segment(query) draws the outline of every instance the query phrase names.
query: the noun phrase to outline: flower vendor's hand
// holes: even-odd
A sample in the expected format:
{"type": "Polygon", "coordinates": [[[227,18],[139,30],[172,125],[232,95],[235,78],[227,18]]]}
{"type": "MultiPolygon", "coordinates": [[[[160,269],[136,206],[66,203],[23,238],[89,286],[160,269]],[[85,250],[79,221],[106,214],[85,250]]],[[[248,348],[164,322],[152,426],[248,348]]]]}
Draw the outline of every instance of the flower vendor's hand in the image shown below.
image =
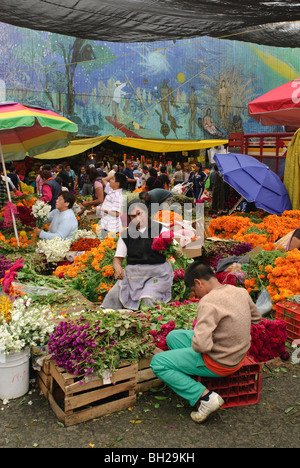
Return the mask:
{"type": "Polygon", "coordinates": [[[36,227],[35,230],[36,235],[39,236],[42,230],[42,229],[36,227]]]}
{"type": "Polygon", "coordinates": [[[115,266],[115,276],[117,279],[121,279],[121,281],[124,277],[124,271],[122,267],[120,266],[115,266]]]}

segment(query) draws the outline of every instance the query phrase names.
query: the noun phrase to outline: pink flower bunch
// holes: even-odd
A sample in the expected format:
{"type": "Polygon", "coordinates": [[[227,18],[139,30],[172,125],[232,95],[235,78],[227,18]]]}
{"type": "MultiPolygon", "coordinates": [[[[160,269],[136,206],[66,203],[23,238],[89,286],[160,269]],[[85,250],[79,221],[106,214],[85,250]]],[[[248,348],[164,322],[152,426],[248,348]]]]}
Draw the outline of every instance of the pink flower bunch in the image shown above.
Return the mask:
{"type": "Polygon", "coordinates": [[[155,330],[151,330],[150,332],[154,339],[156,347],[157,347],[165,351],[169,349],[166,342],[166,338],[169,332],[175,329],[175,321],[171,321],[166,324],[162,325],[159,332],[155,330]]]}
{"type": "Polygon", "coordinates": [[[18,210],[16,206],[12,202],[8,201],[6,204],[4,211],[3,218],[4,216],[4,227],[11,227],[12,223],[12,211],[16,217],[17,213],[18,215],[18,210]]]}
{"type": "Polygon", "coordinates": [[[22,269],[24,265],[24,260],[22,259],[18,259],[10,268],[5,274],[2,280],[2,288],[4,293],[9,294],[11,283],[16,279],[18,271],[22,269]]]}
{"type": "Polygon", "coordinates": [[[286,350],[285,347],[285,343],[287,339],[287,332],[286,323],[283,319],[269,320],[263,318],[260,323],[251,325],[251,345],[248,354],[257,362],[265,362],[281,355],[285,355],[286,350]]]}
{"type": "MultiPolygon", "coordinates": [[[[168,333],[174,329],[175,329],[175,321],[172,320],[165,324],[161,326],[159,331],[155,330],[151,330],[150,332],[154,339],[155,345],[157,347],[165,351],[169,349],[166,343],[166,338],[168,333]]],[[[199,298],[195,299],[186,300],[180,301],[173,301],[167,305],[177,308],[181,306],[181,305],[185,305],[199,301],[199,298]]],[[[156,320],[160,320],[164,317],[161,314],[156,320]]],[[[147,319],[151,322],[151,314],[150,314],[147,319]]],[[[155,307],[159,310],[160,306],[155,307]]]]}
{"type": "Polygon", "coordinates": [[[184,269],[175,269],[174,272],[174,277],[173,279],[175,282],[183,279],[184,277],[185,272],[184,269]]]}
{"type": "Polygon", "coordinates": [[[165,250],[168,246],[172,244],[174,237],[174,232],[170,230],[168,231],[164,231],[159,234],[159,236],[155,237],[152,244],[152,249],[156,251],[161,251],[165,250]]]}

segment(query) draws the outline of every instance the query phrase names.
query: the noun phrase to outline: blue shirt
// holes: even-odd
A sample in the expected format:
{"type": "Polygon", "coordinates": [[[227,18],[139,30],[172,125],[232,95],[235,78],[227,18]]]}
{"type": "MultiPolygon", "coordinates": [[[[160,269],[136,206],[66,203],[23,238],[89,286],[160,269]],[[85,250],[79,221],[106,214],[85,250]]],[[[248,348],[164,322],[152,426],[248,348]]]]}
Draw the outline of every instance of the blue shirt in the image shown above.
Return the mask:
{"type": "Polygon", "coordinates": [[[51,212],[47,222],[51,221],[48,232],[42,230],[39,237],[42,239],[53,239],[54,237],[58,237],[62,239],[71,239],[73,232],[78,230],[78,222],[74,213],[72,209],[68,209],[65,211],[61,212],[57,209],[51,210],[51,212]]]}
{"type": "Polygon", "coordinates": [[[126,168],[121,172],[128,178],[134,179],[134,177],[133,170],[128,168],[126,168]]]}

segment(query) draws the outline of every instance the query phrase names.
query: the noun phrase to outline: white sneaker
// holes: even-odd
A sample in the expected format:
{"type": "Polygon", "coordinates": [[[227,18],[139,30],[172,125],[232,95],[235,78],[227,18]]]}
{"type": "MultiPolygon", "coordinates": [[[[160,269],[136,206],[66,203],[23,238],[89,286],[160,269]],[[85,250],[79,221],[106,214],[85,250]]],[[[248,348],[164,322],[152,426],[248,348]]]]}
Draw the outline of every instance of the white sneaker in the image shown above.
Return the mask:
{"type": "Polygon", "coordinates": [[[224,404],[224,400],[216,393],[212,392],[209,397],[209,401],[202,400],[197,411],[192,412],[190,416],[191,416],[192,420],[197,423],[202,422],[213,412],[217,410],[224,404]]]}

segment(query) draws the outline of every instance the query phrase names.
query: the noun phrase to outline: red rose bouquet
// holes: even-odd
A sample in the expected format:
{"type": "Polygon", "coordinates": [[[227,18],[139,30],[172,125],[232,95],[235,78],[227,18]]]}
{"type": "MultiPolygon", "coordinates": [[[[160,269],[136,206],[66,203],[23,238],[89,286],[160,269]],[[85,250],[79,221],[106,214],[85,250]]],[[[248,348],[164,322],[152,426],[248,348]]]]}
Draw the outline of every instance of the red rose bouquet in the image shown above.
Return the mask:
{"type": "Polygon", "coordinates": [[[176,248],[173,241],[174,239],[174,232],[170,230],[166,231],[162,231],[159,235],[153,239],[152,248],[154,251],[158,251],[163,253],[169,257],[170,256],[176,251],[176,248]]]}
{"type": "Polygon", "coordinates": [[[285,343],[287,339],[287,333],[286,322],[281,319],[269,320],[262,318],[261,322],[251,325],[251,345],[247,354],[254,358],[255,362],[264,362],[285,354],[286,349],[285,347],[285,343]]]}

